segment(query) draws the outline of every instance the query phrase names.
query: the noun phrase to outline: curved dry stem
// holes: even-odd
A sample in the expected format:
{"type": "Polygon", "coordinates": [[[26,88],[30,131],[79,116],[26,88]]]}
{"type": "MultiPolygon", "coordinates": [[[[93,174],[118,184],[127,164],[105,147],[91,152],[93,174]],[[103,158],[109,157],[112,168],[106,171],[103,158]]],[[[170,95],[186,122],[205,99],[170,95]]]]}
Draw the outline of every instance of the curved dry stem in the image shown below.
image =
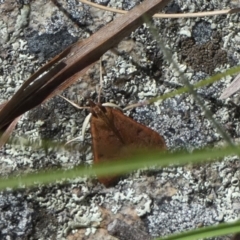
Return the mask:
{"type": "Polygon", "coordinates": [[[73,106],[78,109],[90,109],[90,107],[81,107],[68,99],[60,95],[57,95],[69,103],[73,106]]]}
{"type": "MultiPolygon", "coordinates": [[[[231,9],[219,10],[205,12],[187,13],[170,14],[162,13],[156,14],[152,16],[155,18],[193,18],[209,16],[222,15],[227,14],[231,14],[240,12],[240,8],[235,8],[231,9]]],[[[119,10],[121,9],[116,9],[104,6],[85,0],[78,0],[81,2],[86,4],[97,8],[106,11],[108,11],[116,13],[124,14],[128,12],[129,11],[119,10]]]]}

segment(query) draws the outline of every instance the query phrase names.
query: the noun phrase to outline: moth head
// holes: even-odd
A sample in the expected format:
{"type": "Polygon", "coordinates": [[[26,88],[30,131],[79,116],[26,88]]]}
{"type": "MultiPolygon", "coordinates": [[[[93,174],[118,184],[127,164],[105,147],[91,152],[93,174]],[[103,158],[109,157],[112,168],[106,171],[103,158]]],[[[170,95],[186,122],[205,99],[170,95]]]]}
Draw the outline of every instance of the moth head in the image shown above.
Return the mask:
{"type": "Polygon", "coordinates": [[[106,113],[107,111],[106,109],[102,104],[98,103],[97,104],[95,103],[91,100],[89,100],[90,110],[92,114],[92,116],[96,117],[96,118],[100,117],[106,113]]]}

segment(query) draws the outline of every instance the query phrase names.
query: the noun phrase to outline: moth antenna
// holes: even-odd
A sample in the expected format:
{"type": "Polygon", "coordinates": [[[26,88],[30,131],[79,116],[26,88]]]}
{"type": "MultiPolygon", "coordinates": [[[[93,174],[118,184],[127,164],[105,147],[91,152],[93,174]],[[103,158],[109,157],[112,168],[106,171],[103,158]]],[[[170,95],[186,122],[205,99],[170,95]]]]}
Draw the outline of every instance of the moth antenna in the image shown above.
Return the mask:
{"type": "Polygon", "coordinates": [[[85,119],[82,125],[82,140],[84,140],[85,136],[85,134],[87,126],[89,123],[92,116],[92,113],[89,113],[85,119]]]}
{"type": "Polygon", "coordinates": [[[68,99],[60,95],[57,95],[62,98],[73,106],[77,108],[78,109],[89,109],[89,107],[81,107],[68,99]]]}
{"type": "Polygon", "coordinates": [[[150,104],[150,102],[146,100],[144,101],[133,104],[130,105],[124,108],[123,111],[124,111],[137,107],[144,106],[150,104]]]}
{"type": "Polygon", "coordinates": [[[113,107],[118,109],[122,111],[125,109],[123,109],[119,106],[113,103],[107,102],[108,103],[103,103],[102,106],[107,107],[113,107]]]}

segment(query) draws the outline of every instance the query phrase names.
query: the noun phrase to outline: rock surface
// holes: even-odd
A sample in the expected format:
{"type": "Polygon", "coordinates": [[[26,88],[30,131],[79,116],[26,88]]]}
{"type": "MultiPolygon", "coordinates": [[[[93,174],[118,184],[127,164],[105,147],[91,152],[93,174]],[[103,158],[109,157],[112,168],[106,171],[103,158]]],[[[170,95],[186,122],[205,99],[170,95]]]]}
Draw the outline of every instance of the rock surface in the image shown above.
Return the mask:
{"type": "MultiPolygon", "coordinates": [[[[107,189],[94,179],[77,178],[71,181],[15,191],[5,191],[0,194],[0,239],[141,239],[134,232],[139,228],[139,234],[147,239],[181,231],[238,219],[240,214],[239,171],[239,158],[233,157],[216,163],[148,171],[137,171],[118,183],[115,187],[107,189]]],[[[43,1],[20,1],[6,0],[0,2],[0,103],[8,99],[30,75],[52,57],[77,40],[86,38],[116,17],[116,14],[91,7],[74,0],[43,1]]],[[[165,47],[172,51],[173,57],[192,85],[211,75],[239,64],[240,56],[239,14],[198,18],[176,19],[155,19],[153,23],[165,47]]],[[[172,64],[165,61],[159,44],[150,33],[148,25],[144,24],[117,46],[118,54],[109,51],[102,57],[103,77],[102,101],[113,101],[121,106],[158,96],[184,86],[172,64]]],[[[189,93],[168,99],[161,103],[134,109],[126,113],[139,122],[152,128],[164,137],[170,150],[185,148],[190,150],[219,143],[222,139],[212,124],[205,116],[201,108],[189,93]]],[[[22,137],[34,143],[41,143],[43,139],[65,142],[79,135],[87,111],[78,110],[59,97],[55,97],[46,103],[26,113],[19,122],[13,136],[21,142],[22,137]]],[[[59,167],[71,168],[82,163],[92,164],[91,141],[89,131],[84,142],[78,142],[71,151],[60,151],[36,149],[24,144],[7,145],[0,150],[0,174],[3,176],[59,167]]],[[[220,94],[233,78],[229,77],[196,91],[215,117],[235,141],[239,138],[238,94],[226,101],[219,100],[220,94]]],[[[80,80],[65,91],[63,95],[83,107],[89,98],[97,101],[97,87],[100,76],[98,62],[80,80]]],[[[231,1],[175,0],[165,8],[166,13],[210,11],[231,7],[231,1]]],[[[111,1],[97,1],[102,5],[130,10],[139,1],[111,1]]],[[[215,239],[228,239],[227,236],[215,239]]]]}

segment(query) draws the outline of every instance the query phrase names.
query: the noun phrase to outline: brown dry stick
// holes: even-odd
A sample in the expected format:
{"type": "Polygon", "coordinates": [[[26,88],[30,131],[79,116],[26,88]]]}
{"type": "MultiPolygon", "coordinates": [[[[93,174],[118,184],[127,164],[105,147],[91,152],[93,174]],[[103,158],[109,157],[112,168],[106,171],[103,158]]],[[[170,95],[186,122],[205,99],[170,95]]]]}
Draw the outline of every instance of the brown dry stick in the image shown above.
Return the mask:
{"type": "Polygon", "coordinates": [[[80,74],[82,74],[108,50],[112,48],[144,22],[144,17],[150,17],[159,10],[163,9],[170,0],[145,0],[145,1],[124,15],[117,18],[113,21],[102,28],[87,39],[78,42],[72,45],[65,50],[48,63],[41,68],[28,79],[13,96],[2,108],[0,112],[0,131],[3,133],[15,119],[27,111],[35,107],[51,97],[54,96],[74,82],[80,74]]]}

